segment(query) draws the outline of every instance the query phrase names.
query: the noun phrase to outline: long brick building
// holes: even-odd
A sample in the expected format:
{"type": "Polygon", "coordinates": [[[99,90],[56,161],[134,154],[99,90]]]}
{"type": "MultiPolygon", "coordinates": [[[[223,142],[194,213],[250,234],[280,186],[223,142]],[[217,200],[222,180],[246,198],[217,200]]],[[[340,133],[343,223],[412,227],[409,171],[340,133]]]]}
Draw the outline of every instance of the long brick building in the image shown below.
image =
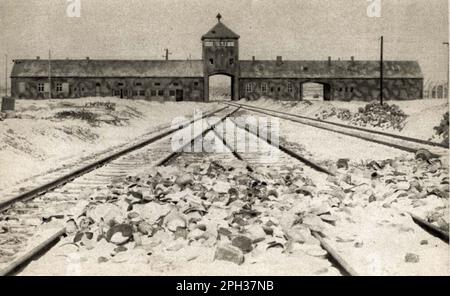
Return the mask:
{"type": "MultiPolygon", "coordinates": [[[[304,96],[304,85],[309,82],[323,85],[323,100],[376,100],[380,95],[380,61],[340,60],[327,59],[318,61],[304,60],[284,60],[280,55],[274,60],[239,60],[239,36],[226,26],[219,15],[217,24],[201,38],[202,46],[202,60],[95,60],[87,58],[82,60],[64,59],[66,60],[22,59],[15,60],[11,75],[11,92],[13,97],[24,99],[41,99],[50,97],[55,98],[75,98],[93,96],[115,96],[120,98],[181,101],[209,101],[209,77],[219,74],[231,77],[231,99],[248,98],[253,100],[262,96],[285,100],[301,100],[304,96]]],[[[423,98],[423,76],[418,61],[384,61],[383,95],[385,99],[399,100],[423,98]]]]}

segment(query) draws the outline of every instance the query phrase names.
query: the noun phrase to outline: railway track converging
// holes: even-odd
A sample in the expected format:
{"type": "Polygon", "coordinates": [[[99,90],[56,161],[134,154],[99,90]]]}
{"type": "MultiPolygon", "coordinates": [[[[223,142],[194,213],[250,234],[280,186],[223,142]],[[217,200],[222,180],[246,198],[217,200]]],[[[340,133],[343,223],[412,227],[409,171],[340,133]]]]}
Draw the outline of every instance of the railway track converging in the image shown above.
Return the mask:
{"type": "MultiPolygon", "coordinates": [[[[257,186],[267,187],[274,186],[285,193],[282,188],[291,186],[302,201],[309,200],[314,203],[314,194],[326,196],[336,189],[334,182],[340,177],[314,160],[304,155],[294,147],[286,146],[261,135],[239,121],[235,116],[240,109],[290,120],[295,116],[282,117],[266,110],[232,103],[227,107],[211,112],[203,117],[208,123],[196,134],[192,134],[192,126],[196,123],[196,119],[177,127],[165,130],[144,141],[105,158],[10,199],[0,204],[1,213],[0,218],[9,228],[0,236],[7,237],[10,233],[14,234],[4,246],[8,247],[0,256],[4,266],[0,271],[0,275],[13,275],[58,243],[68,232],[66,221],[68,217],[78,217],[82,214],[87,202],[101,203],[123,189],[123,183],[138,171],[149,171],[157,167],[173,167],[182,170],[205,162],[219,167],[225,175],[217,177],[225,178],[227,169],[221,165],[237,161],[243,165],[244,175],[249,176],[264,174],[271,175],[270,171],[279,172],[291,171],[300,185],[292,187],[292,180],[283,178],[273,184],[258,180],[257,186]],[[33,232],[42,221],[36,221],[36,216],[44,219],[45,224],[44,231],[39,233],[39,243],[34,245],[27,244],[28,240],[33,240],[33,232]],[[176,134],[182,134],[185,141],[173,151],[172,137],[176,134]],[[191,152],[195,146],[204,147],[207,141],[213,142],[211,151],[191,152]],[[247,145],[242,151],[237,148],[243,139],[238,136],[239,131],[247,145]],[[210,119],[213,114],[219,118],[210,119]]],[[[326,209],[314,209],[314,214],[303,209],[293,213],[298,216],[298,220],[288,222],[294,228],[299,227],[312,235],[314,241],[320,245],[322,249],[305,250],[320,258],[331,261],[333,267],[342,275],[356,275],[360,274],[348,259],[344,248],[342,252],[330,240],[329,228],[336,226],[337,217],[343,217],[347,214],[341,208],[342,201],[334,201],[335,204],[326,209]]],[[[247,220],[260,221],[255,216],[258,211],[252,210],[250,205],[256,205],[271,211],[275,208],[283,211],[296,206],[296,202],[281,199],[277,190],[271,189],[275,196],[254,204],[255,197],[238,197],[249,203],[250,209],[245,204],[243,209],[245,220],[240,216],[233,224],[238,223],[237,228],[242,230],[247,220]]],[[[281,235],[271,234],[275,240],[269,248],[281,246],[285,252],[293,252],[292,246],[299,238],[285,232],[281,235]]],[[[413,152],[428,144],[415,141],[408,141],[415,143],[402,150],[413,152]]],[[[270,224],[277,230],[278,225],[269,219],[265,226],[266,236],[270,231],[270,224]]],[[[239,234],[223,233],[223,229],[219,234],[234,238],[242,238],[239,234]]],[[[209,199],[202,201],[203,206],[215,208],[209,199]]],[[[445,148],[436,146],[434,152],[440,153],[445,148]]],[[[229,202],[218,208],[222,210],[228,209],[229,202]]],[[[240,195],[231,189],[226,195],[240,195]]],[[[206,210],[194,209],[205,215],[206,210]]],[[[384,144],[384,140],[376,139],[377,143],[384,144]]],[[[414,221],[425,222],[413,216],[414,221]]],[[[191,184],[196,191],[199,185],[191,184]]],[[[363,140],[367,136],[357,135],[363,140]]],[[[174,235],[180,235],[177,228],[174,235]]],[[[340,132],[333,128],[333,132],[340,132]]],[[[346,131],[347,135],[354,135],[346,131]]]]}

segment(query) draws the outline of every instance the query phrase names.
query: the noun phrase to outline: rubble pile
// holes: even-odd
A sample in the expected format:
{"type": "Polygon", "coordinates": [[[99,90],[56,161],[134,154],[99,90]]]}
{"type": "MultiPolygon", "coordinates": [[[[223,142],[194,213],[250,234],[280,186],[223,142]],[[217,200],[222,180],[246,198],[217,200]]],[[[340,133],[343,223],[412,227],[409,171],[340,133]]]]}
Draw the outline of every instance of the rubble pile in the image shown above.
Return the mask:
{"type": "Polygon", "coordinates": [[[439,126],[434,127],[434,129],[436,133],[436,135],[442,139],[442,143],[448,145],[449,143],[449,112],[446,112],[443,117],[439,125],[439,126]]]}
{"type": "MultiPolygon", "coordinates": [[[[99,262],[117,261],[117,257],[137,249],[145,250],[147,256],[169,252],[176,253],[192,247],[205,247],[204,251],[196,256],[212,261],[226,261],[239,265],[250,262],[272,250],[282,256],[288,256],[297,252],[322,262],[321,271],[338,273],[325,258],[326,253],[311,232],[321,233],[326,229],[333,226],[337,219],[332,213],[332,206],[340,202],[336,198],[330,202],[327,193],[315,198],[319,190],[310,179],[305,176],[302,168],[295,166],[282,168],[276,171],[266,168],[259,169],[255,172],[249,172],[243,162],[230,163],[206,162],[187,165],[181,172],[176,167],[159,167],[150,172],[128,177],[125,183],[112,185],[109,189],[96,192],[85,207],[82,215],[69,221],[67,227],[70,243],[94,251],[100,245],[109,251],[98,258],[99,262]],[[212,254],[205,250],[212,250],[212,254]]],[[[197,258],[183,258],[189,261],[197,258]]]]}
{"type": "Polygon", "coordinates": [[[322,110],[320,114],[316,114],[316,119],[325,120],[329,118],[335,117],[343,121],[348,121],[350,124],[363,127],[377,127],[387,129],[402,130],[406,123],[405,121],[407,116],[397,105],[393,104],[393,105],[386,104],[381,105],[375,102],[367,104],[364,108],[359,108],[357,113],[352,114],[350,110],[343,108],[332,108],[329,110],[322,110]]]}
{"type": "MultiPolygon", "coordinates": [[[[346,236],[341,234],[344,225],[355,218],[353,211],[375,206],[380,210],[397,209],[402,213],[417,208],[433,223],[444,229],[448,227],[448,180],[448,173],[439,163],[420,160],[395,159],[382,162],[371,162],[361,166],[349,165],[347,160],[339,161],[337,177],[328,176],[327,181],[328,185],[319,187],[307,177],[303,169],[297,166],[284,166],[277,170],[261,167],[254,172],[249,172],[243,162],[229,163],[211,162],[207,161],[182,165],[182,171],[175,167],[159,167],[150,172],[128,177],[125,183],[116,183],[107,189],[95,192],[85,206],[82,215],[69,221],[67,227],[71,244],[97,255],[99,263],[118,263],[138,259],[147,264],[153,261],[156,255],[167,254],[177,262],[225,262],[238,265],[254,264],[267,259],[268,252],[276,252],[278,258],[288,258],[292,256],[305,256],[321,262],[313,273],[339,273],[326,258],[327,252],[321,248],[319,241],[314,237],[315,233],[336,243],[353,242],[353,248],[365,248],[356,233],[346,236]]],[[[394,224],[401,228],[402,224],[394,224]]]]}

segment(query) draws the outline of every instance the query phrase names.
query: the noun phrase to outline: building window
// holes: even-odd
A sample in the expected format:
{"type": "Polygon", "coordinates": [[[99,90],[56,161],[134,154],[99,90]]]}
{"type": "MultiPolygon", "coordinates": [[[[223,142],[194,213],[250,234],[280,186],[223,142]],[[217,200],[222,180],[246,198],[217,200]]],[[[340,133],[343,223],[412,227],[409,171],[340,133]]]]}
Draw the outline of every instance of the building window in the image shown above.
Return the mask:
{"type": "Polygon", "coordinates": [[[214,65],[214,60],[213,59],[209,59],[211,65],[214,65]]]}
{"type": "Polygon", "coordinates": [[[142,83],[140,82],[136,82],[135,85],[136,86],[140,87],[141,85],[142,87],[142,83]]]}
{"type": "Polygon", "coordinates": [[[20,82],[19,85],[19,91],[20,93],[24,93],[25,91],[25,83],[24,82],[20,82]]]}
{"type": "Polygon", "coordinates": [[[170,90],[169,93],[170,96],[175,96],[175,91],[174,90],[170,90]]]}
{"type": "Polygon", "coordinates": [[[151,92],[151,96],[154,97],[158,96],[157,95],[157,91],[156,90],[152,90],[151,92]]]}
{"type": "Polygon", "coordinates": [[[123,87],[124,85],[124,83],[118,83],[119,88],[120,87],[123,87]]]}
{"type": "Polygon", "coordinates": [[[159,86],[162,85],[158,82],[155,82],[154,84],[155,86],[159,86]]]}
{"type": "Polygon", "coordinates": [[[160,97],[164,96],[164,90],[158,90],[158,96],[160,97]]]}
{"type": "Polygon", "coordinates": [[[278,92],[281,92],[281,87],[278,87],[278,92]]]}
{"type": "Polygon", "coordinates": [[[345,87],[345,92],[348,92],[348,87],[345,87]]]}
{"type": "Polygon", "coordinates": [[[42,92],[40,93],[44,92],[44,83],[39,83],[37,89],[38,87],[38,92],[42,92]]]}
{"type": "Polygon", "coordinates": [[[57,83],[56,86],[56,91],[60,93],[61,91],[62,93],[63,89],[62,83],[57,83]]]}
{"type": "Polygon", "coordinates": [[[292,93],[293,91],[293,87],[291,82],[288,82],[287,88],[289,93],[292,93]]]}
{"type": "Polygon", "coordinates": [[[343,88],[339,88],[339,91],[342,92],[343,90],[343,88]]]}
{"type": "Polygon", "coordinates": [[[235,43],[234,45],[234,41],[228,41],[226,44],[227,47],[234,47],[235,43]]]}
{"type": "Polygon", "coordinates": [[[235,59],[231,58],[229,60],[230,65],[233,65],[234,64],[234,60],[235,59]]]}
{"type": "Polygon", "coordinates": [[[194,86],[198,86],[199,84],[199,82],[194,82],[194,86]]]}
{"type": "Polygon", "coordinates": [[[205,47],[212,47],[213,46],[213,42],[209,41],[205,41],[207,42],[204,42],[205,47]]]}
{"type": "Polygon", "coordinates": [[[352,86],[350,89],[350,93],[351,91],[353,94],[354,88],[352,86]]]}
{"type": "Polygon", "coordinates": [[[304,66],[302,68],[303,71],[308,71],[308,67],[304,66]]]}
{"type": "Polygon", "coordinates": [[[139,96],[145,96],[145,91],[144,90],[140,90],[139,92],[139,96]]]}
{"type": "Polygon", "coordinates": [[[246,92],[252,92],[253,91],[253,87],[252,83],[247,83],[246,86],[246,92]]]}
{"type": "Polygon", "coordinates": [[[173,83],[173,86],[177,87],[178,85],[179,87],[179,83],[173,83]]]}
{"type": "Polygon", "coordinates": [[[272,86],[271,88],[271,92],[274,92],[274,88],[272,86]]]}
{"type": "Polygon", "coordinates": [[[120,96],[120,91],[119,90],[115,90],[114,92],[114,96],[120,96]]]}
{"type": "Polygon", "coordinates": [[[132,93],[133,96],[138,96],[138,91],[137,90],[133,90],[132,93]]]}
{"type": "Polygon", "coordinates": [[[267,83],[262,83],[261,86],[261,92],[266,93],[267,91],[267,83]]]}

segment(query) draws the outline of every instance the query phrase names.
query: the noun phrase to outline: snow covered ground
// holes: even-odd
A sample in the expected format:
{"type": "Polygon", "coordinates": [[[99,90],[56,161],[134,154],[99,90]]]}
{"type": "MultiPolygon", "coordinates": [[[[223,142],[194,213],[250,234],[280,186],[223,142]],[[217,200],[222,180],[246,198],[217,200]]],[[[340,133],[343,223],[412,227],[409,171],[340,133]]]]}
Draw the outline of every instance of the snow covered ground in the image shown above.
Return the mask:
{"type": "MultiPolygon", "coordinates": [[[[432,139],[440,143],[440,138],[433,138],[435,135],[434,127],[439,125],[444,114],[449,111],[449,104],[448,100],[438,99],[431,99],[429,100],[393,101],[387,101],[387,104],[397,104],[408,116],[404,129],[400,131],[391,129],[383,131],[426,140],[432,139]]],[[[314,119],[316,114],[320,114],[324,110],[328,111],[332,108],[343,108],[348,109],[353,113],[358,113],[358,108],[366,106],[367,102],[355,101],[348,102],[332,101],[317,101],[305,102],[277,101],[269,99],[261,99],[254,101],[243,100],[239,102],[251,105],[310,117],[314,119]]],[[[326,120],[348,124],[348,121],[343,121],[335,117],[332,117],[326,120]]],[[[379,128],[377,130],[384,130],[379,128]]]]}
{"type": "Polygon", "coordinates": [[[17,118],[13,118],[0,122],[0,188],[5,189],[20,181],[56,168],[73,163],[84,157],[108,151],[113,147],[119,147],[163,125],[171,124],[172,119],[176,116],[184,115],[191,118],[196,110],[208,110],[217,109],[218,105],[214,103],[209,104],[190,102],[152,102],[140,100],[122,100],[115,98],[83,98],[81,99],[55,100],[20,100],[16,101],[17,118]],[[105,103],[110,102],[116,104],[115,111],[109,110],[102,105],[95,107],[86,107],[86,104],[95,102],[105,103]],[[69,117],[75,113],[87,119],[80,119],[69,117]]]}

